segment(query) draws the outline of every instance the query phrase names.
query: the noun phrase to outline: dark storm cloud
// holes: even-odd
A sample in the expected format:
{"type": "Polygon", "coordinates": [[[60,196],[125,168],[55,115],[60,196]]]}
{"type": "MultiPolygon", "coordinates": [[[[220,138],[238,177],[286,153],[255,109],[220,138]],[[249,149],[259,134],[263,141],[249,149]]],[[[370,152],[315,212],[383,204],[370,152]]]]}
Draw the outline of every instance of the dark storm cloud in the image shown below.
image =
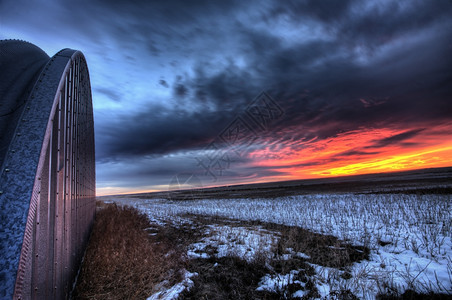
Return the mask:
{"type": "Polygon", "coordinates": [[[136,0],[132,1],[124,0],[95,0],[93,1],[87,1],[87,3],[93,3],[94,6],[100,6],[116,12],[120,12],[124,14],[132,14],[136,17],[142,16],[146,19],[149,14],[154,14],[173,22],[194,22],[193,18],[199,14],[216,13],[226,13],[235,7],[241,1],[222,1],[217,3],[207,0],[195,0],[190,2],[177,0],[156,1],[136,0]]]}
{"type": "Polygon", "coordinates": [[[295,21],[301,21],[306,18],[312,18],[324,22],[330,22],[342,17],[349,9],[354,0],[342,0],[344,1],[329,0],[323,1],[310,0],[306,1],[292,1],[278,2],[274,9],[270,11],[274,16],[278,16],[282,15],[291,17],[295,21]]]}
{"type": "MultiPolygon", "coordinates": [[[[406,140],[412,138],[416,136],[420,133],[426,129],[421,128],[423,129],[415,129],[411,130],[385,138],[375,141],[373,145],[366,148],[380,148],[388,146],[388,145],[401,144],[406,140]]],[[[404,144],[410,146],[409,142],[408,144],[404,144]]]]}
{"type": "MultiPolygon", "coordinates": [[[[260,91],[265,90],[283,107],[286,116],[273,128],[281,141],[316,137],[320,139],[333,136],[338,133],[368,126],[396,126],[407,123],[438,122],[451,117],[448,112],[452,110],[452,94],[450,86],[452,79],[452,31],[452,2],[447,0],[429,1],[372,2],[355,0],[343,1],[266,1],[262,2],[218,1],[118,1],[95,0],[78,3],[66,1],[47,6],[40,18],[56,21],[43,26],[48,30],[64,30],[63,26],[94,41],[106,37],[113,41],[117,51],[136,51],[141,53],[126,54],[142,64],[146,54],[156,61],[168,57],[181,79],[171,82],[161,79],[158,85],[172,88],[172,97],[184,99],[178,103],[186,109],[167,109],[151,104],[137,113],[128,113],[96,121],[99,154],[101,158],[160,154],[202,147],[202,143],[212,138],[251,102],[260,91]],[[280,20],[288,20],[287,29],[308,26],[307,32],[300,34],[300,40],[295,36],[285,37],[286,29],[270,32],[280,20]],[[176,70],[188,60],[195,62],[189,75],[176,70]],[[224,61],[222,66],[210,60],[211,55],[220,55],[224,61]],[[236,43],[225,44],[223,40],[234,38],[236,43]]],[[[123,99],[121,92],[101,87],[92,88],[115,101],[123,99]]],[[[2,1],[2,7],[21,12],[14,1],[2,1]]]]}
{"type": "MultiPolygon", "coordinates": [[[[445,112],[452,110],[451,89],[444,84],[451,81],[452,60],[448,54],[451,50],[451,32],[444,29],[443,24],[450,26],[451,22],[444,19],[445,14],[451,16],[450,5],[448,10],[443,10],[438,18],[423,19],[416,30],[427,31],[414,41],[407,40],[407,46],[395,48],[381,58],[373,60],[376,54],[364,53],[368,62],[360,63],[356,54],[350,50],[357,41],[345,41],[340,39],[341,35],[335,40],[309,42],[291,47],[278,47],[274,37],[266,37],[263,33],[256,39],[256,34],[250,33],[250,41],[254,36],[255,49],[265,49],[265,52],[254,52],[255,65],[259,65],[260,73],[265,86],[269,87],[273,96],[283,102],[288,113],[286,126],[297,124],[318,128],[320,138],[332,135],[339,130],[352,130],[360,126],[365,126],[429,121],[449,118],[445,112]],[[384,101],[368,101],[368,105],[358,105],[360,99],[384,99],[384,101]],[[424,82],[419,86],[419,80],[424,82]]],[[[398,33],[411,34],[414,29],[415,20],[409,26],[405,24],[406,20],[414,17],[413,10],[422,9],[420,6],[409,9],[407,13],[396,11],[400,16],[402,28],[398,28],[396,23],[397,17],[392,16],[390,10],[380,11],[379,22],[383,25],[386,13],[392,21],[393,30],[398,33]]],[[[366,39],[380,43],[380,35],[369,32],[366,39]]],[[[350,26],[357,20],[347,17],[339,26],[350,26]]],[[[373,42],[361,45],[366,50],[373,49],[373,42]]],[[[437,10],[425,8],[428,12],[437,10]]],[[[378,32],[379,25],[374,23],[378,32]]]]}
{"type": "Polygon", "coordinates": [[[224,110],[233,111],[237,113],[241,110],[256,97],[259,90],[253,82],[253,77],[246,70],[242,70],[237,67],[233,63],[229,62],[227,66],[215,75],[206,75],[205,65],[200,65],[195,68],[195,77],[189,78],[185,84],[196,94],[192,100],[196,102],[207,102],[212,104],[215,109],[220,111],[224,110]]]}
{"type": "Polygon", "coordinates": [[[201,36],[212,28],[211,20],[212,16],[224,16],[240,7],[240,2],[234,1],[226,1],[216,2],[199,0],[193,1],[147,1],[143,0],[133,1],[115,1],[99,0],[91,1],[85,0],[81,3],[64,2],[63,7],[67,10],[71,10],[78,15],[91,16],[92,20],[76,26],[84,28],[88,31],[93,25],[97,26],[123,46],[138,47],[152,55],[161,57],[172,51],[178,51],[193,52],[191,44],[197,36],[201,36]]]}
{"type": "Polygon", "coordinates": [[[157,45],[156,47],[156,42],[152,40],[148,41],[148,49],[152,55],[157,56],[159,56],[162,52],[162,51],[157,45]]]}
{"type": "Polygon", "coordinates": [[[234,179],[246,177],[250,177],[252,176],[256,178],[259,177],[263,178],[268,177],[275,176],[279,176],[287,174],[286,172],[279,170],[272,169],[272,168],[256,166],[246,168],[242,169],[231,169],[227,175],[234,179]]]}
{"type": "MultiPolygon", "coordinates": [[[[447,83],[452,82],[451,33],[446,27],[452,25],[451,1],[425,2],[404,2],[400,4],[376,4],[373,9],[363,10],[368,2],[354,1],[334,1],[328,4],[322,1],[301,1],[290,5],[275,2],[273,10],[265,16],[266,23],[270,23],[285,15],[289,16],[295,25],[310,20],[329,30],[330,37],[283,45],[281,38],[262,30],[252,29],[242,22],[230,32],[240,38],[241,44],[237,45],[244,57],[246,66],[238,67],[233,58],[218,72],[212,74],[205,70],[210,66],[200,58],[198,64],[193,67],[193,74],[173,84],[174,95],[185,98],[186,104],[210,103],[213,111],[200,111],[192,115],[174,110],[164,119],[157,114],[144,123],[137,124],[123,120],[114,125],[121,128],[112,130],[118,138],[109,138],[109,153],[137,155],[168,152],[198,147],[218,132],[205,130],[209,123],[218,124],[221,112],[230,111],[230,119],[240,111],[262,90],[266,90],[285,110],[285,118],[274,128],[291,136],[327,138],[339,133],[367,126],[397,126],[402,124],[439,121],[450,117],[447,112],[452,110],[451,89],[447,83]],[[134,142],[135,137],[146,137],[146,141],[134,142]],[[328,28],[334,23],[334,28],[328,28]]],[[[156,11],[165,11],[156,22],[173,18],[175,23],[203,23],[195,17],[209,13],[232,12],[236,4],[207,5],[202,1],[192,5],[170,2],[156,6],[156,11]]],[[[133,3],[118,1],[113,4],[114,9],[125,9],[125,13],[141,14],[133,3]]],[[[182,42],[190,40],[192,31],[185,36],[170,31],[166,32],[168,39],[174,38],[182,42]]],[[[407,135],[381,140],[380,145],[398,142],[407,135]]],[[[134,120],[143,120],[147,116],[142,113],[129,117],[134,120]]],[[[167,28],[164,22],[159,28],[167,28]]],[[[197,33],[206,32],[205,27],[197,33]]]]}
{"type": "Polygon", "coordinates": [[[359,100],[363,105],[366,108],[380,105],[388,101],[389,98],[388,97],[377,99],[379,98],[375,98],[372,97],[365,99],[364,98],[360,98],[359,100]]]}
{"type": "Polygon", "coordinates": [[[188,91],[187,87],[184,85],[180,83],[176,83],[173,89],[174,90],[174,94],[179,97],[185,97],[187,95],[188,91]]]}
{"type": "Polygon", "coordinates": [[[267,132],[259,131],[258,139],[249,147],[249,155],[265,145],[276,162],[285,155],[303,155],[303,146],[308,148],[340,134],[367,129],[389,128],[388,132],[403,133],[375,141],[369,148],[353,148],[323,160],[314,158],[296,165],[268,167],[264,166],[253,167],[252,157],[236,159],[224,178],[242,177],[277,176],[292,168],[319,167],[330,161],[356,157],[370,157],[384,152],[386,146],[410,147],[432,128],[444,128],[437,125],[449,122],[452,109],[452,2],[448,0],[422,1],[301,0],[297,1],[217,1],[199,0],[191,1],[103,0],[51,1],[1,0],[0,5],[0,37],[23,32],[25,37],[36,37],[33,42],[56,51],[66,46],[84,51],[90,69],[95,115],[96,145],[99,180],[102,186],[144,186],[156,183],[166,184],[171,176],[180,172],[191,172],[196,166],[195,156],[218,136],[253,100],[261,91],[265,91],[284,109],[284,116],[275,121],[267,132]]]}
{"type": "Polygon", "coordinates": [[[158,105],[150,107],[146,110],[136,114],[128,114],[118,115],[113,118],[109,116],[98,115],[98,124],[96,124],[96,137],[98,145],[96,152],[97,159],[102,162],[124,158],[147,156],[159,156],[173,152],[196,149],[202,149],[213,139],[231,116],[214,112],[209,113],[189,112],[179,109],[168,109],[158,105]]]}
{"type": "Polygon", "coordinates": [[[100,186],[111,186],[131,188],[154,185],[168,185],[172,177],[179,173],[193,173],[196,160],[191,156],[177,158],[169,157],[159,159],[142,157],[123,158],[119,161],[112,163],[111,162],[104,165],[104,161],[96,162],[100,166],[97,173],[100,186]]]}
{"type": "Polygon", "coordinates": [[[160,79],[159,82],[160,85],[167,88],[169,87],[168,83],[163,79],[160,79]]]}
{"type": "Polygon", "coordinates": [[[98,87],[94,88],[94,90],[102,94],[103,94],[110,99],[117,102],[121,101],[122,95],[118,90],[110,88],[101,87],[98,87]]]}
{"type": "MultiPolygon", "coordinates": [[[[412,33],[416,34],[420,30],[439,24],[446,26],[449,22],[452,4],[449,0],[427,1],[396,1],[387,3],[381,2],[376,2],[372,9],[367,12],[362,14],[356,13],[350,16],[349,21],[340,26],[340,36],[356,43],[365,42],[370,46],[386,43],[392,39],[412,33]]],[[[359,4],[363,6],[364,2],[359,4]]]]}
{"type": "MultiPolygon", "coordinates": [[[[130,185],[146,184],[142,178],[152,178],[153,182],[165,184],[173,174],[181,172],[200,172],[193,157],[175,161],[171,157],[187,151],[204,149],[263,89],[284,109],[284,115],[261,139],[289,146],[295,152],[304,150],[300,140],[314,143],[334,136],[363,128],[421,128],[450,119],[452,92],[450,86],[452,79],[452,31],[452,12],[450,1],[427,2],[407,1],[397,4],[362,1],[322,1],[266,2],[263,9],[257,2],[248,6],[230,2],[163,2],[156,5],[115,0],[108,13],[117,16],[119,21],[106,29],[118,42],[132,48],[142,45],[150,56],[157,54],[159,59],[172,55],[168,62],[174,69],[173,77],[163,74],[158,75],[176,80],[160,81],[160,86],[170,87],[175,107],[152,105],[145,107],[138,113],[129,113],[96,124],[98,162],[109,162],[126,158],[132,160],[144,156],[154,158],[146,162],[135,163],[134,174],[141,174],[128,181],[130,185]],[[289,19],[288,27],[308,26],[307,32],[300,34],[300,41],[294,33],[286,36],[286,30],[272,31],[274,24],[289,19]],[[190,73],[182,69],[188,60],[193,62],[190,73]],[[235,16],[248,10],[249,20],[235,16]],[[313,38],[309,34],[320,31],[320,35],[313,38]],[[213,58],[223,58],[222,64],[213,58]]],[[[421,129],[411,129],[394,136],[375,141],[371,148],[355,148],[325,159],[315,159],[293,165],[271,167],[254,165],[250,159],[236,160],[219,180],[267,177],[289,174],[292,168],[308,168],[351,157],[372,157],[386,146],[394,144],[403,147],[410,147],[410,139],[422,133],[421,129]]],[[[101,6],[107,3],[98,1],[90,5],[101,6]]]]}
{"type": "Polygon", "coordinates": [[[336,158],[351,156],[356,157],[361,157],[371,155],[375,155],[380,153],[375,151],[371,152],[363,151],[352,149],[354,150],[345,151],[334,156],[336,158]]]}
{"type": "Polygon", "coordinates": [[[302,23],[308,20],[316,21],[325,25],[340,38],[351,45],[362,44],[369,49],[403,35],[409,34],[442,22],[446,27],[450,18],[451,4],[450,0],[426,1],[370,1],[348,0],[341,1],[329,0],[323,1],[307,0],[305,1],[290,1],[278,2],[268,14],[269,18],[282,17],[288,17],[296,23],[302,23]]]}

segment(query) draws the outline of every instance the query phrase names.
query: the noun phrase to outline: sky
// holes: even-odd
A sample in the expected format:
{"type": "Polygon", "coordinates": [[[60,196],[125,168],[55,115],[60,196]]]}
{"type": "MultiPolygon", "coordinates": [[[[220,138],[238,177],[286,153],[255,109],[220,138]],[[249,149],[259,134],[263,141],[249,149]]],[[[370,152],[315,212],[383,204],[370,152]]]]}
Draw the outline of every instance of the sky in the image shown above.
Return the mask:
{"type": "Polygon", "coordinates": [[[34,43],[51,56],[64,47],[80,50],[86,57],[90,74],[95,119],[97,195],[166,190],[170,189],[326,177],[452,166],[452,0],[418,1],[360,1],[356,0],[288,1],[194,1],[98,0],[62,1],[0,0],[0,39],[21,39],[34,43]]]}

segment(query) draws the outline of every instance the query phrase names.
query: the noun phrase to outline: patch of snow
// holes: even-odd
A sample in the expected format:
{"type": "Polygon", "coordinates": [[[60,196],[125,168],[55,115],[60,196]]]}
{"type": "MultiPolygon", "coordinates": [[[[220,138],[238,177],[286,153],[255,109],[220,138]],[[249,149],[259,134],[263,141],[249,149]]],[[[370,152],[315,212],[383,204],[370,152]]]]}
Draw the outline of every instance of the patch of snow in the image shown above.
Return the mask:
{"type": "Polygon", "coordinates": [[[183,281],[163,291],[160,291],[154,294],[147,298],[147,300],[174,300],[178,298],[180,294],[181,293],[186,289],[191,289],[189,288],[193,287],[194,283],[191,279],[193,277],[198,275],[198,273],[191,273],[187,271],[185,271],[183,281]]]}
{"type": "Polygon", "coordinates": [[[275,292],[283,290],[286,286],[292,283],[295,283],[300,284],[303,288],[306,284],[302,282],[297,280],[294,280],[295,275],[296,275],[300,272],[296,270],[292,270],[289,274],[281,275],[283,274],[266,275],[262,278],[257,289],[255,290],[260,291],[268,291],[275,292]]]}
{"type": "Polygon", "coordinates": [[[233,227],[222,225],[209,225],[209,235],[205,237],[199,242],[190,245],[187,255],[190,257],[195,257],[208,258],[209,255],[206,249],[216,249],[215,257],[223,257],[231,255],[236,255],[248,261],[252,261],[259,254],[270,253],[272,245],[278,240],[277,234],[266,231],[262,231],[257,228],[239,227],[233,227]]]}
{"type": "MultiPolygon", "coordinates": [[[[366,246],[371,250],[370,261],[362,261],[349,267],[348,271],[352,276],[348,279],[341,278],[343,271],[337,269],[316,266],[315,282],[321,294],[325,295],[346,286],[359,298],[374,298],[377,293],[385,289],[383,285],[388,285],[402,292],[410,287],[418,292],[435,292],[452,293],[452,195],[421,195],[389,194],[323,194],[294,196],[271,199],[209,199],[180,202],[169,201],[162,199],[115,199],[123,204],[132,205],[146,213],[154,223],[180,225],[191,221],[184,214],[197,214],[207,216],[215,216],[247,221],[253,220],[300,227],[316,232],[335,236],[352,244],[366,246]]],[[[259,253],[272,253],[271,245],[279,240],[278,234],[248,227],[217,225],[210,225],[210,233],[197,243],[191,245],[188,253],[189,257],[207,257],[213,253],[212,248],[218,249],[217,257],[233,254],[251,260],[259,253]]],[[[289,253],[309,260],[309,256],[302,253],[297,254],[289,253]]]]}
{"type": "Polygon", "coordinates": [[[295,293],[293,293],[292,297],[297,298],[303,298],[301,297],[305,296],[306,292],[302,290],[300,290],[296,291],[295,293]]]}
{"type": "Polygon", "coordinates": [[[299,252],[294,255],[300,258],[309,259],[311,259],[311,258],[310,256],[300,252],[299,252]]]}

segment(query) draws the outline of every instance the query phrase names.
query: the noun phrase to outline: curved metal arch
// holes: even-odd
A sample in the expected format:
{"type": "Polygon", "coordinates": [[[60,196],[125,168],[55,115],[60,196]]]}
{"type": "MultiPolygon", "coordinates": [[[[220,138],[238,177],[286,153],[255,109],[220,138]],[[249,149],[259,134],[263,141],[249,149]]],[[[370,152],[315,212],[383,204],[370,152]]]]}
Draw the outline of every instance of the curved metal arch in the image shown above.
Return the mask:
{"type": "Polygon", "coordinates": [[[91,92],[88,69],[85,58],[81,52],[69,49],[63,49],[50,59],[36,81],[7,152],[0,182],[2,206],[9,207],[11,218],[4,227],[6,233],[4,237],[11,253],[5,264],[9,269],[7,274],[9,283],[5,295],[17,299],[59,299],[68,298],[87,242],[95,211],[95,200],[94,127],[91,92]]]}

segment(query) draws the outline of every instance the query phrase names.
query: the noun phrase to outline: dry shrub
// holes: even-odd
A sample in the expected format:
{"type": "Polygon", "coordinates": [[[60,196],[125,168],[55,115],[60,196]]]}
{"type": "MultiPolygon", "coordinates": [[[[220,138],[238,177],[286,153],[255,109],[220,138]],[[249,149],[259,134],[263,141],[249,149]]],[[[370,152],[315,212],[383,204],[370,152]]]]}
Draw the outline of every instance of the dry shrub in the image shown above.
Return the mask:
{"type": "Polygon", "coordinates": [[[324,266],[338,268],[348,266],[355,262],[363,260],[368,260],[370,251],[368,248],[361,246],[355,246],[340,240],[333,236],[320,234],[298,227],[290,226],[276,225],[281,233],[281,237],[276,247],[276,254],[279,255],[284,253],[287,248],[291,248],[296,252],[301,252],[310,256],[309,262],[324,266]]]}
{"type": "Polygon", "coordinates": [[[402,294],[400,294],[396,293],[383,295],[381,294],[377,295],[376,299],[381,300],[450,300],[452,299],[452,295],[443,294],[437,293],[431,293],[427,294],[417,293],[411,290],[407,290],[402,294]]]}
{"type": "Polygon", "coordinates": [[[227,299],[232,299],[236,300],[245,299],[300,299],[292,295],[297,291],[302,289],[305,293],[302,299],[311,299],[320,297],[317,289],[314,283],[310,277],[315,274],[313,268],[305,264],[306,269],[300,269],[298,274],[293,277],[291,282],[281,288],[277,287],[275,291],[258,291],[257,289],[262,278],[267,274],[274,273],[264,263],[253,261],[247,261],[234,255],[219,258],[213,257],[206,259],[193,259],[189,261],[188,269],[199,274],[193,278],[194,286],[190,289],[185,291],[181,294],[179,299],[216,299],[220,300],[227,299]],[[296,280],[305,283],[302,285],[295,282],[296,280]]]}
{"type": "Polygon", "coordinates": [[[151,226],[146,216],[135,209],[130,207],[121,207],[114,205],[108,205],[97,213],[95,222],[73,298],[78,299],[143,299],[150,296],[155,290],[156,285],[166,280],[170,285],[182,279],[180,271],[183,267],[180,253],[176,252],[170,238],[158,243],[154,242],[145,230],[151,226]]]}
{"type": "Polygon", "coordinates": [[[294,252],[301,252],[311,257],[306,261],[323,266],[329,267],[340,268],[345,267],[362,260],[369,260],[370,249],[366,247],[362,246],[353,245],[348,242],[340,240],[335,236],[317,233],[297,226],[291,226],[256,220],[250,221],[231,219],[218,216],[207,216],[191,214],[183,215],[192,219],[201,224],[221,224],[233,227],[234,226],[247,227],[254,228],[259,227],[274,232],[280,233],[280,238],[272,250],[275,258],[287,252],[287,248],[291,248],[294,252]]]}
{"type": "Polygon", "coordinates": [[[189,290],[185,290],[181,296],[182,299],[271,299],[267,297],[256,297],[260,293],[256,289],[260,280],[268,271],[264,266],[257,264],[248,262],[235,256],[229,256],[227,257],[217,258],[213,257],[208,259],[196,259],[190,260],[188,269],[192,272],[197,272],[199,275],[193,278],[194,286],[189,290]]]}

